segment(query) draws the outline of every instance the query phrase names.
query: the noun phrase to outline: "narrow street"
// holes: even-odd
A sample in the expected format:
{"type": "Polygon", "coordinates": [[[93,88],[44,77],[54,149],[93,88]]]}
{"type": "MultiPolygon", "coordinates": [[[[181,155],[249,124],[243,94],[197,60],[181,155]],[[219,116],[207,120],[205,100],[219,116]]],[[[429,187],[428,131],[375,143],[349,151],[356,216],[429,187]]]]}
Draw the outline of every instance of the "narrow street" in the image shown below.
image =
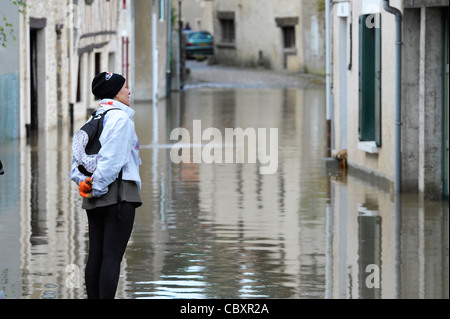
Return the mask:
{"type": "Polygon", "coordinates": [[[191,60],[187,60],[186,65],[188,77],[185,89],[208,87],[224,88],[228,87],[233,88],[258,88],[262,89],[267,88],[304,88],[319,87],[324,85],[325,81],[324,77],[310,74],[303,74],[284,71],[274,72],[266,69],[258,68],[246,69],[234,67],[230,67],[218,65],[209,65],[207,60],[201,61],[191,60]]]}
{"type": "MultiPolygon", "coordinates": [[[[143,207],[138,209],[133,233],[123,261],[117,298],[135,299],[170,298],[177,299],[244,298],[335,299],[448,298],[448,202],[420,202],[416,196],[404,195],[396,206],[391,195],[353,176],[344,174],[328,175],[322,167],[326,149],[325,92],[320,77],[289,75],[264,71],[209,66],[204,62],[188,61],[190,77],[183,92],[173,93],[170,102],[160,100],[155,111],[151,103],[135,103],[135,122],[140,144],[143,207]],[[210,142],[204,133],[200,143],[195,143],[197,123],[201,123],[201,133],[211,127],[224,134],[228,128],[260,129],[278,128],[276,173],[261,174],[262,161],[250,161],[252,148],[247,143],[245,148],[223,144],[223,151],[245,152],[245,162],[205,162],[205,148],[210,142]],[[190,162],[174,163],[171,150],[177,141],[169,138],[176,128],[187,129],[192,140],[187,142],[193,158],[190,162]],[[194,160],[200,149],[201,159],[194,160]]],[[[0,287],[6,298],[42,299],[85,298],[83,276],[88,247],[86,219],[76,187],[69,179],[72,131],[64,129],[43,134],[29,143],[12,142],[0,145],[0,151],[6,174],[0,177],[0,248],[1,252],[0,287]],[[10,189],[21,189],[20,193],[12,193],[10,189]]]]}

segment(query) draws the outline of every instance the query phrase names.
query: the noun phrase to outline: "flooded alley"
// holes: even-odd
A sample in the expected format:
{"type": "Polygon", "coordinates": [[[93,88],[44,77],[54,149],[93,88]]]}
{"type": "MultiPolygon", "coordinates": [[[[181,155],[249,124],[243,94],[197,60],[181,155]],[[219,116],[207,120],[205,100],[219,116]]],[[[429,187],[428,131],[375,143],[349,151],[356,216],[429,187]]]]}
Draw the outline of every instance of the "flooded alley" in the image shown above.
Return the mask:
{"type": "MultiPolygon", "coordinates": [[[[314,77],[301,78],[290,75],[277,75],[262,71],[231,70],[227,76],[220,67],[209,67],[205,64],[190,64],[193,80],[186,84],[185,90],[157,103],[135,103],[135,123],[140,146],[143,206],[137,210],[134,230],[123,260],[117,298],[126,299],[168,298],[179,299],[253,298],[330,299],[449,298],[449,293],[449,216],[448,202],[426,202],[413,195],[393,196],[350,174],[325,172],[323,160],[326,154],[325,89],[314,77]],[[272,174],[260,174],[261,162],[209,163],[205,161],[173,163],[170,152],[175,142],[169,138],[175,128],[184,128],[193,135],[195,121],[201,121],[202,130],[214,128],[223,133],[229,128],[278,129],[277,171],[272,174]],[[219,81],[211,78],[214,68],[223,78],[219,81]]],[[[88,247],[87,220],[76,185],[70,181],[72,131],[68,129],[45,133],[27,142],[15,141],[0,145],[0,155],[6,174],[0,177],[0,289],[7,299],[85,299],[84,272],[88,247]]],[[[204,149],[209,140],[202,140],[200,144],[190,144],[192,154],[198,148],[204,149]]],[[[83,123],[74,123],[75,130],[83,123]]]]}

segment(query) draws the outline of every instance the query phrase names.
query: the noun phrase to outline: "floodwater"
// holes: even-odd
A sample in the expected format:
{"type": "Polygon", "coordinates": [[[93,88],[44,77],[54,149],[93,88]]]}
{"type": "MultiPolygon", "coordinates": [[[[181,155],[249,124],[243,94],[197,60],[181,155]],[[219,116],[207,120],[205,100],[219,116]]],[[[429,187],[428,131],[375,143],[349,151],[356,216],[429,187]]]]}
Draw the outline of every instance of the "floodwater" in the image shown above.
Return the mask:
{"type": "MultiPolygon", "coordinates": [[[[143,206],[138,209],[133,233],[123,260],[117,298],[131,299],[158,298],[192,299],[207,298],[306,298],[318,299],[383,298],[449,298],[449,269],[448,256],[449,230],[448,202],[425,202],[410,194],[396,198],[351,175],[324,172],[323,163],[325,152],[325,93],[322,88],[307,89],[207,88],[201,87],[173,95],[170,104],[163,100],[156,106],[144,103],[136,104],[136,127],[140,143],[143,206]],[[223,134],[227,128],[262,129],[278,128],[277,169],[274,174],[261,174],[262,161],[249,161],[251,153],[243,163],[219,161],[209,163],[206,156],[194,160],[194,154],[203,154],[209,139],[194,143],[196,123],[201,123],[201,132],[214,127],[223,134]],[[169,140],[170,133],[177,128],[185,128],[190,133],[192,158],[190,162],[174,163],[171,149],[176,140],[169,140]]],[[[69,181],[71,138],[71,130],[46,133],[27,143],[18,141],[0,145],[0,156],[7,174],[0,177],[0,288],[6,298],[35,299],[86,299],[83,277],[88,248],[86,217],[75,185],[69,181]]],[[[227,145],[225,138],[213,142],[223,146],[224,152],[253,152],[252,146],[227,145]]]]}

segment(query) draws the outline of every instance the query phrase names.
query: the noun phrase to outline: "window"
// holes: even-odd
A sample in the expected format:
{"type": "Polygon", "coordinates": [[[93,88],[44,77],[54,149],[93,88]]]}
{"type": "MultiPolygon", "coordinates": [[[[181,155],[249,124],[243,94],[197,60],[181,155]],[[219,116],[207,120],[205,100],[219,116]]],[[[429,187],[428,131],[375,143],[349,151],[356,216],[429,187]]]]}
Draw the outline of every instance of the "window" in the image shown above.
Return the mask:
{"type": "Polygon", "coordinates": [[[283,44],[285,49],[295,48],[296,47],[295,34],[295,27],[293,26],[282,27],[283,37],[283,44]]]}
{"type": "Polygon", "coordinates": [[[275,20],[277,27],[281,28],[282,43],[283,49],[288,49],[284,52],[291,55],[294,51],[290,49],[296,49],[296,24],[297,26],[299,21],[298,17],[276,17],[275,20]]]}
{"type": "Polygon", "coordinates": [[[234,46],[235,42],[235,13],[232,11],[218,11],[217,13],[217,17],[219,21],[220,25],[221,34],[220,42],[227,45],[231,45],[234,46]]]}
{"type": "Polygon", "coordinates": [[[163,21],[164,19],[165,21],[165,17],[166,1],[164,0],[159,0],[159,20],[163,21]]]}
{"type": "Polygon", "coordinates": [[[230,19],[221,19],[220,21],[222,34],[221,32],[221,41],[225,43],[234,43],[235,41],[235,27],[234,20],[230,19]]]}
{"type": "Polygon", "coordinates": [[[361,142],[375,142],[378,147],[381,146],[381,19],[380,14],[374,14],[372,15],[362,15],[359,19],[359,113],[359,138],[361,142]],[[377,23],[372,22],[377,20],[377,23]]]}

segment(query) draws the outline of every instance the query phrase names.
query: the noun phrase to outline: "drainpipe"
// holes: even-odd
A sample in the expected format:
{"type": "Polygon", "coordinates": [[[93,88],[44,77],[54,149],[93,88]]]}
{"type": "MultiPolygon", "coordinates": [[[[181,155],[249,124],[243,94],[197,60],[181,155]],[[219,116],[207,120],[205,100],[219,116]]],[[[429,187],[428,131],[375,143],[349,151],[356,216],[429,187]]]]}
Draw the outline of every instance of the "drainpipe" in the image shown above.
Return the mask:
{"type": "Polygon", "coordinates": [[[158,140],[158,104],[159,72],[159,59],[158,55],[159,53],[157,38],[158,35],[157,30],[157,14],[153,12],[152,17],[152,86],[153,84],[152,92],[153,114],[153,143],[157,144],[158,140]]]}
{"type": "Polygon", "coordinates": [[[395,76],[395,141],[394,178],[394,193],[401,193],[401,124],[401,77],[402,61],[401,57],[402,51],[402,14],[400,10],[390,6],[389,0],[383,0],[384,9],[389,13],[395,15],[396,29],[396,56],[395,60],[396,62],[395,69],[396,67],[395,76]]]}
{"type": "Polygon", "coordinates": [[[159,76],[158,70],[159,62],[158,56],[159,50],[158,46],[157,19],[157,14],[153,12],[152,17],[152,73],[152,85],[153,83],[152,92],[152,98],[154,105],[158,100],[158,92],[159,82],[158,84],[159,76]]]}
{"type": "Polygon", "coordinates": [[[171,1],[167,1],[167,44],[166,71],[166,93],[167,99],[170,99],[171,89],[171,71],[172,51],[171,53],[172,47],[172,3],[171,1]]]}
{"type": "Polygon", "coordinates": [[[325,38],[326,44],[326,108],[327,130],[327,157],[331,157],[331,152],[333,148],[333,110],[332,106],[331,83],[331,42],[330,7],[330,0],[325,0],[325,6],[326,40],[325,38]]]}

